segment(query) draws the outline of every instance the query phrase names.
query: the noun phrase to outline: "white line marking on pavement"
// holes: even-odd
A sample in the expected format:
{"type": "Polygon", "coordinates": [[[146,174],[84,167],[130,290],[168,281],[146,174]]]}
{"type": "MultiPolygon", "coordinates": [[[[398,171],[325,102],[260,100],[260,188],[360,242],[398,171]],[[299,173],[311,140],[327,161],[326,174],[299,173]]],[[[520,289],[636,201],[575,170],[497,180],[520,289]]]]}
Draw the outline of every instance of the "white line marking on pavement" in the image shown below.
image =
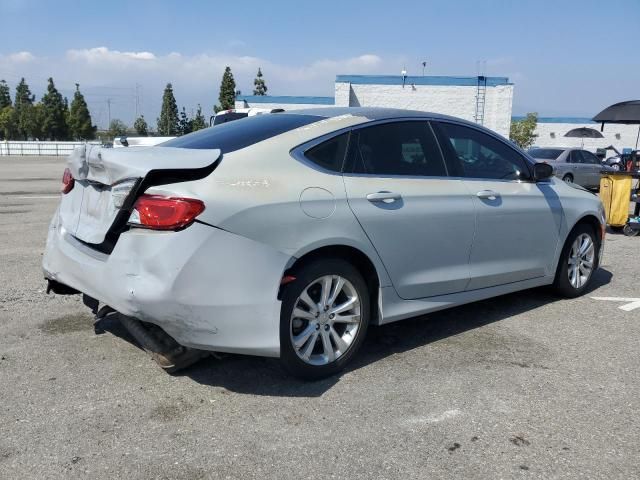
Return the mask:
{"type": "Polygon", "coordinates": [[[625,302],[625,304],[618,307],[620,309],[626,311],[631,311],[637,308],[640,308],[640,298],[611,297],[590,297],[595,300],[608,301],[621,302],[625,302]]]}
{"type": "Polygon", "coordinates": [[[7,196],[7,198],[28,199],[56,199],[60,197],[59,195],[34,195],[32,196],[7,196]]]}

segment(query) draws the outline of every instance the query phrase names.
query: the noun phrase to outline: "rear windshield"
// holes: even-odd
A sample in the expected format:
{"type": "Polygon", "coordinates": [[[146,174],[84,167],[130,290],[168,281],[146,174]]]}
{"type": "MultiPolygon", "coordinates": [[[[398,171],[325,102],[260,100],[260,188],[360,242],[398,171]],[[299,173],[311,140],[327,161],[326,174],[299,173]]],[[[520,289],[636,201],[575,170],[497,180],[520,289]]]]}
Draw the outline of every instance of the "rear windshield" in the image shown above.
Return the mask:
{"type": "Polygon", "coordinates": [[[533,157],[539,159],[554,160],[558,158],[562,154],[564,150],[560,149],[534,148],[536,149],[531,149],[527,152],[533,157]]]}
{"type": "Polygon", "coordinates": [[[287,114],[264,114],[245,118],[211,127],[167,141],[159,145],[163,147],[173,147],[193,149],[220,149],[223,154],[238,150],[305,125],[321,120],[324,117],[309,115],[287,114]]]}

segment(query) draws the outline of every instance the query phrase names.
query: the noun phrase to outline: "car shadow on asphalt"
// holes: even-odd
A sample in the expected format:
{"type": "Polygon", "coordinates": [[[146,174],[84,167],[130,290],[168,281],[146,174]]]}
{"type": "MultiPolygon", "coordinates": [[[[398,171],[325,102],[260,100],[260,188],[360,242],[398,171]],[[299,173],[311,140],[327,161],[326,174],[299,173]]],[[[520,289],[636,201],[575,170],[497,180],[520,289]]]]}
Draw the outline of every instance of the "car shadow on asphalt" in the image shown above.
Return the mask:
{"type": "MultiPolygon", "coordinates": [[[[564,301],[545,287],[518,292],[380,326],[371,326],[361,350],[344,372],[323,380],[307,382],[296,379],[284,371],[276,359],[243,355],[223,355],[209,357],[174,375],[178,377],[185,377],[203,385],[223,388],[234,393],[269,396],[302,397],[319,397],[338,382],[342,376],[390,356],[408,351],[493,323],[508,319],[513,316],[556,302],[564,301]]],[[[599,268],[586,295],[611,281],[612,275],[607,269],[599,268]]],[[[116,320],[100,327],[132,343],[136,344],[124,327],[120,326],[116,320]]]]}

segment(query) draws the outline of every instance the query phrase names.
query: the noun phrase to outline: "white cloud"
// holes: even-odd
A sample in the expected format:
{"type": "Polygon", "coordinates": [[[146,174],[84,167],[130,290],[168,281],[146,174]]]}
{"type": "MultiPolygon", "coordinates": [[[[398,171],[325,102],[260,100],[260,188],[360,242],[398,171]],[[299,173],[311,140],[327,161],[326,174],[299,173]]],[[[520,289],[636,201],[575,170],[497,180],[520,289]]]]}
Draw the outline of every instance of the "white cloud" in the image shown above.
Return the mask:
{"type": "Polygon", "coordinates": [[[106,100],[110,99],[112,118],[117,117],[132,124],[135,110],[135,84],[140,85],[142,111],[150,122],[154,123],[159,111],[163,89],[167,82],[172,82],[179,107],[185,106],[188,112],[199,103],[208,115],[217,100],[220,81],[225,66],[231,66],[238,89],[250,95],[258,66],[262,69],[271,95],[322,95],[333,96],[335,75],[340,74],[386,73],[398,70],[401,59],[384,59],[377,55],[369,53],[347,58],[322,58],[302,64],[280,63],[256,56],[207,53],[187,55],[176,52],[161,55],[147,51],[119,51],[102,46],[88,49],[70,49],[60,56],[46,57],[35,56],[27,51],[0,56],[0,71],[11,84],[24,76],[38,97],[45,88],[47,77],[52,76],[60,90],[71,97],[76,81],[80,84],[95,119],[102,127],[107,121],[106,100]]]}
{"type": "Polygon", "coordinates": [[[29,62],[35,59],[35,56],[30,52],[26,51],[23,51],[19,52],[13,53],[7,56],[10,62],[20,63],[29,62]]]}

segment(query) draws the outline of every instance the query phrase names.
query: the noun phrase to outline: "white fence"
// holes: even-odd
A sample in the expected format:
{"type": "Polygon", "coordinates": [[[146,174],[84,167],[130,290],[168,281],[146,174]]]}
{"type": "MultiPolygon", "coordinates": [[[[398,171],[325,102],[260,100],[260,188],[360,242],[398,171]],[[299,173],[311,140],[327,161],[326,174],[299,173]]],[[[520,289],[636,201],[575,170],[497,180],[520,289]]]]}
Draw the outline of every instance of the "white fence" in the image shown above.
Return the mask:
{"type": "Polygon", "coordinates": [[[0,141],[0,156],[14,155],[47,156],[60,156],[69,155],[75,147],[86,144],[100,145],[102,142],[66,142],[44,141],[0,141]]]}

